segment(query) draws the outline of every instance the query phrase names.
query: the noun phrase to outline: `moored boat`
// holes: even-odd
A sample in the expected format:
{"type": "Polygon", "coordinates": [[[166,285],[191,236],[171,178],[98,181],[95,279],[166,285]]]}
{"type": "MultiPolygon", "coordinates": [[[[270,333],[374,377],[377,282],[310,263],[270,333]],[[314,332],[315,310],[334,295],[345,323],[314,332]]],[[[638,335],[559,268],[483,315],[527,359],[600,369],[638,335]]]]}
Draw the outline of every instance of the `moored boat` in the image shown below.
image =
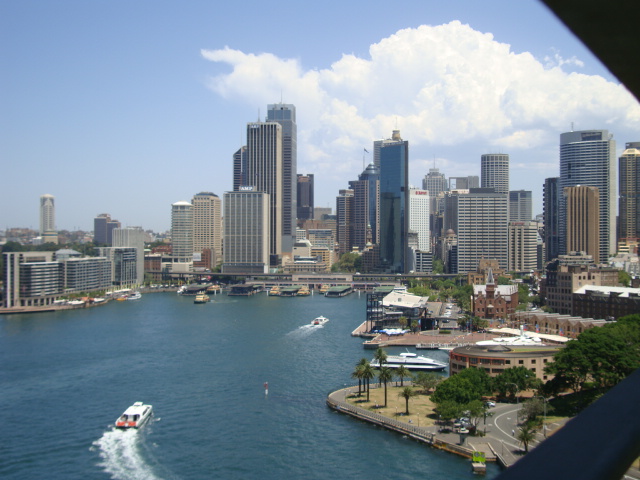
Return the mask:
{"type": "Polygon", "coordinates": [[[275,285],[271,287],[272,288],[268,291],[268,295],[271,296],[280,296],[281,293],[278,285],[275,285]]]}
{"type": "Polygon", "coordinates": [[[133,293],[127,296],[126,299],[127,300],[136,300],[140,299],[142,295],[141,294],[140,292],[133,292],[133,293]]]}
{"type": "MultiPolygon", "coordinates": [[[[383,365],[392,368],[397,368],[402,365],[403,366],[410,370],[431,371],[441,371],[445,369],[447,365],[430,358],[425,357],[414,353],[406,352],[399,355],[389,355],[383,365]]],[[[371,367],[377,368],[381,366],[375,358],[370,363],[371,367]]]]}
{"type": "Polygon", "coordinates": [[[131,428],[139,428],[152,416],[153,410],[152,405],[144,404],[141,402],[135,402],[132,406],[128,407],[122,415],[116,420],[115,424],[116,428],[126,429],[131,428]]]}

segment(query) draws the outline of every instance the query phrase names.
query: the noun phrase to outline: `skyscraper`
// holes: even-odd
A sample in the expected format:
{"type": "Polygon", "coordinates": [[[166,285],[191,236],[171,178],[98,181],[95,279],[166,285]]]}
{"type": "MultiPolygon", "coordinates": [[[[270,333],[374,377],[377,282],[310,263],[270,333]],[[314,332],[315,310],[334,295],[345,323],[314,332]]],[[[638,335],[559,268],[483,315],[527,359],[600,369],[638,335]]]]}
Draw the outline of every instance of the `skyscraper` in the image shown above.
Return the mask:
{"type": "Polygon", "coordinates": [[[391,139],[384,141],[380,146],[380,238],[379,242],[381,267],[385,270],[394,273],[406,273],[407,261],[409,213],[408,211],[409,201],[408,165],[409,159],[409,142],[402,140],[399,130],[394,130],[391,139]]]}
{"type": "Polygon", "coordinates": [[[297,176],[297,218],[299,221],[310,220],[314,218],[314,174],[309,174],[305,175],[299,174],[297,176]]]}
{"type": "Polygon", "coordinates": [[[247,160],[247,147],[243,146],[234,153],[233,158],[233,191],[240,191],[241,187],[248,185],[246,176],[247,160]]]}
{"type": "Polygon", "coordinates": [[[354,229],[353,214],[353,209],[354,191],[351,189],[341,189],[336,200],[336,206],[337,236],[336,240],[338,244],[338,253],[342,254],[350,252],[354,244],[353,233],[354,229]]]}
{"type": "Polygon", "coordinates": [[[494,188],[496,193],[507,194],[509,193],[509,154],[483,154],[481,157],[481,188],[494,188]]]}
{"type": "Polygon", "coordinates": [[[135,263],[135,283],[141,285],[144,281],[144,252],[145,234],[141,227],[131,227],[127,228],[117,228],[112,231],[112,243],[113,247],[132,248],[136,248],[135,255],[136,260],[135,263]]]}
{"type": "Polygon", "coordinates": [[[277,263],[277,259],[283,252],[282,244],[283,236],[283,177],[282,132],[282,126],[275,122],[257,122],[247,124],[247,160],[246,181],[248,186],[253,186],[255,192],[264,192],[269,194],[270,208],[270,233],[269,237],[270,243],[270,254],[273,262],[277,263]]]}
{"type": "Polygon", "coordinates": [[[430,224],[429,220],[430,216],[430,205],[429,192],[412,186],[409,190],[409,229],[417,234],[418,244],[418,250],[425,252],[431,252],[430,224]]]}
{"type": "Polygon", "coordinates": [[[40,219],[40,236],[42,237],[43,243],[58,243],[55,221],[55,197],[49,194],[45,194],[40,197],[40,209],[39,213],[40,219]]]}
{"type": "Polygon", "coordinates": [[[478,176],[468,176],[464,177],[449,177],[449,190],[463,189],[478,188],[480,187],[480,181],[478,176]]]}
{"type": "Polygon", "coordinates": [[[625,145],[625,150],[619,158],[619,187],[620,191],[619,206],[619,239],[623,240],[640,238],[640,142],[630,142],[625,145]]]}
{"type": "Polygon", "coordinates": [[[205,263],[205,268],[212,268],[216,267],[222,257],[222,228],[221,211],[222,207],[220,198],[212,192],[202,192],[197,194],[192,198],[193,212],[193,222],[194,226],[193,235],[193,251],[201,254],[201,261],[205,263]]]}
{"type": "Polygon", "coordinates": [[[592,257],[595,264],[600,264],[600,207],[599,192],[597,187],[579,185],[572,187],[565,187],[563,192],[566,209],[566,247],[568,252],[585,252],[592,257]]]}
{"type": "Polygon", "coordinates": [[[111,218],[108,213],[98,214],[94,219],[94,244],[110,246],[113,244],[113,230],[121,228],[121,223],[117,220],[111,218]]]}
{"type": "Polygon", "coordinates": [[[543,216],[544,234],[543,238],[545,246],[545,261],[550,261],[558,257],[560,253],[559,246],[560,229],[559,218],[560,201],[559,186],[559,177],[546,178],[543,188],[543,216]]]}
{"type": "Polygon", "coordinates": [[[251,273],[268,273],[270,260],[270,239],[271,223],[270,218],[271,204],[268,193],[249,190],[234,192],[224,192],[224,248],[222,272],[231,274],[238,273],[244,274],[251,273]]]}
{"type": "Polygon", "coordinates": [[[532,207],[532,192],[524,190],[509,191],[509,220],[519,222],[528,222],[533,220],[532,207]]]}
{"type": "Polygon", "coordinates": [[[371,163],[366,168],[358,177],[359,181],[363,181],[367,183],[367,197],[368,207],[367,219],[371,232],[371,241],[374,245],[378,243],[380,234],[379,229],[380,222],[379,217],[379,194],[380,172],[379,168],[373,163],[371,163]]]}
{"type": "Polygon", "coordinates": [[[538,236],[537,223],[532,221],[510,221],[508,229],[508,240],[509,256],[508,271],[527,271],[538,269],[537,258],[537,242],[538,236]]]}
{"type": "MultiPolygon", "coordinates": [[[[615,176],[615,142],[607,130],[586,130],[564,133],[560,134],[560,178],[559,182],[560,192],[564,192],[565,187],[582,185],[598,187],[600,196],[600,261],[606,261],[611,253],[615,252],[615,205],[616,199],[615,176]]],[[[565,197],[561,195],[559,215],[560,225],[560,254],[569,252],[566,241],[567,236],[566,211],[565,197]]]]}
{"type": "Polygon", "coordinates": [[[439,168],[430,168],[428,174],[424,178],[422,182],[422,189],[429,191],[429,194],[432,198],[443,192],[448,190],[447,180],[444,173],[439,172],[439,168]]]}
{"type": "Polygon", "coordinates": [[[172,254],[174,271],[188,271],[193,258],[193,205],[185,201],[180,201],[172,204],[171,225],[172,254]]]}
{"type": "Polygon", "coordinates": [[[282,248],[284,252],[291,252],[295,241],[297,206],[297,136],[296,109],[293,104],[268,104],[267,117],[267,122],[276,122],[282,126],[282,205],[282,232],[283,240],[282,248]]]}
{"type": "Polygon", "coordinates": [[[452,230],[457,236],[457,248],[451,252],[456,256],[450,260],[458,269],[449,273],[465,273],[476,270],[481,259],[497,259],[501,268],[508,269],[508,202],[507,195],[494,192],[491,188],[481,189],[471,189],[469,193],[452,193],[445,196],[444,231],[452,230]]]}

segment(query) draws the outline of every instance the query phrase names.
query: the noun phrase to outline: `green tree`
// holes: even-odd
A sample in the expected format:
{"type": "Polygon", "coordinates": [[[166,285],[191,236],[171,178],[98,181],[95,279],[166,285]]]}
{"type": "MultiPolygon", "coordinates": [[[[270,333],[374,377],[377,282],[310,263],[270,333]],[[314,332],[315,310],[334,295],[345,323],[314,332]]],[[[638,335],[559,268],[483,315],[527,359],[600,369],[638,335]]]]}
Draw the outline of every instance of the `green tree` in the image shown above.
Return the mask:
{"type": "Polygon", "coordinates": [[[363,382],[367,382],[366,383],[367,403],[370,398],[370,380],[375,378],[375,371],[371,366],[368,361],[363,367],[362,372],[362,376],[363,382]]]}
{"type": "Polygon", "coordinates": [[[405,399],[406,403],[406,408],[405,415],[409,415],[409,399],[417,395],[417,392],[410,387],[408,386],[406,387],[405,387],[399,392],[398,396],[405,399]]]}
{"type": "Polygon", "coordinates": [[[433,259],[432,270],[433,274],[443,274],[444,272],[444,265],[443,261],[439,259],[435,259],[434,261],[433,259]]]}
{"type": "Polygon", "coordinates": [[[400,365],[395,371],[396,376],[401,379],[401,385],[399,386],[404,387],[403,382],[405,377],[406,378],[411,377],[411,372],[404,365],[400,365]]]}
{"type": "Polygon", "coordinates": [[[619,270],[618,273],[618,283],[625,287],[629,287],[631,281],[631,277],[628,272],[627,272],[623,270],[619,270]]]}
{"type": "Polygon", "coordinates": [[[539,387],[541,382],[536,378],[535,373],[522,366],[505,369],[502,373],[495,377],[493,382],[494,388],[500,397],[504,397],[511,396],[514,401],[518,393],[518,392],[530,389],[534,389],[539,387]]]}
{"type": "Polygon", "coordinates": [[[432,372],[418,372],[414,379],[414,383],[422,388],[425,392],[433,391],[441,381],[444,381],[442,376],[432,372]]]}
{"type": "Polygon", "coordinates": [[[536,431],[530,424],[526,424],[519,428],[516,437],[523,445],[526,453],[528,452],[529,444],[534,440],[536,431]]]}
{"type": "MultiPolygon", "coordinates": [[[[380,347],[379,346],[374,354],[374,359],[378,364],[378,370],[379,370],[383,367],[386,362],[387,364],[387,358],[388,356],[386,352],[383,348],[380,347]]],[[[380,381],[382,381],[381,378],[380,381]]]]}
{"type": "Polygon", "coordinates": [[[359,383],[358,384],[358,396],[360,396],[362,391],[362,386],[364,371],[364,367],[369,364],[368,360],[366,358],[362,358],[357,364],[352,374],[352,378],[357,378],[359,383]]]}
{"type": "Polygon", "coordinates": [[[456,418],[460,417],[464,411],[464,406],[454,401],[449,400],[438,403],[435,410],[438,415],[439,419],[440,419],[447,423],[456,418]]]}
{"type": "Polygon", "coordinates": [[[391,368],[384,366],[380,369],[378,376],[380,380],[384,385],[384,406],[387,407],[387,386],[388,382],[392,381],[393,377],[393,373],[391,368]]]}

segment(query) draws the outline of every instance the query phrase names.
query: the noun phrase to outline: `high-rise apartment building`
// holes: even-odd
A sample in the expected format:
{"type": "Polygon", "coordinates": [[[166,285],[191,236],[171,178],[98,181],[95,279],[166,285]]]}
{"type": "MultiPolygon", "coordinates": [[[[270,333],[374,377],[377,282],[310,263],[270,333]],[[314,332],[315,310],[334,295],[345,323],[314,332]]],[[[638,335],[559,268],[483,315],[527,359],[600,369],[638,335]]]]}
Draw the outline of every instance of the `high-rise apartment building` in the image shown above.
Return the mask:
{"type": "MultiPolygon", "coordinates": [[[[270,256],[276,264],[283,251],[282,243],[283,239],[283,197],[284,191],[283,180],[282,127],[280,123],[274,122],[257,122],[247,124],[247,168],[246,172],[247,186],[254,186],[254,191],[268,193],[270,204],[270,256]]],[[[295,230],[290,233],[294,234],[295,230]]]]}
{"type": "Polygon", "coordinates": [[[529,221],[514,221],[509,222],[508,233],[508,248],[509,250],[508,271],[527,272],[538,269],[537,254],[538,227],[537,222],[529,221]]]}
{"type": "MultiPolygon", "coordinates": [[[[127,228],[118,228],[113,230],[112,235],[112,243],[113,247],[131,248],[135,248],[135,273],[134,284],[141,285],[144,281],[144,253],[145,233],[141,227],[129,227],[127,228]]],[[[117,275],[115,275],[120,267],[114,266],[114,282],[117,275]]],[[[127,257],[131,254],[122,252],[121,257],[123,258],[127,257]]]]}
{"type": "Polygon", "coordinates": [[[293,104],[268,104],[267,117],[267,122],[276,122],[282,126],[282,225],[282,246],[283,252],[291,252],[295,241],[297,206],[297,134],[296,109],[293,104]]]}
{"type": "Polygon", "coordinates": [[[493,154],[483,154],[481,157],[481,188],[494,188],[496,193],[507,194],[509,193],[509,155],[495,153],[493,154]]]}
{"type": "Polygon", "coordinates": [[[40,197],[40,208],[39,212],[40,222],[40,235],[42,238],[43,243],[58,243],[55,221],[55,197],[49,194],[45,194],[40,197]]]}
{"type": "Polygon", "coordinates": [[[408,167],[409,163],[409,143],[401,138],[399,130],[394,130],[391,139],[383,141],[380,148],[380,238],[379,242],[380,252],[380,261],[382,269],[394,273],[407,273],[407,263],[406,259],[408,247],[409,213],[408,211],[409,201],[408,167]]]}
{"type": "Polygon", "coordinates": [[[224,248],[222,268],[223,273],[236,274],[269,273],[271,241],[270,243],[271,227],[270,214],[272,210],[269,194],[259,191],[244,190],[236,192],[224,192],[224,248]]]}
{"type": "Polygon", "coordinates": [[[593,258],[594,263],[600,264],[600,203],[598,187],[579,185],[572,187],[565,187],[563,192],[566,209],[566,247],[569,252],[585,252],[593,258]]]}
{"type": "Polygon", "coordinates": [[[543,188],[543,220],[544,230],[543,239],[545,246],[545,260],[550,261],[558,257],[560,253],[559,245],[560,233],[559,213],[560,209],[560,200],[559,177],[546,178],[543,188]]]}
{"type": "Polygon", "coordinates": [[[640,238],[640,142],[630,142],[625,144],[625,150],[619,158],[619,187],[620,191],[619,204],[619,240],[626,241],[634,241],[640,238]]]}
{"type": "Polygon", "coordinates": [[[491,188],[481,189],[470,189],[469,193],[450,193],[445,198],[444,231],[451,230],[457,237],[457,246],[453,253],[455,257],[450,260],[451,264],[456,265],[457,270],[448,273],[465,273],[476,270],[481,259],[494,259],[498,260],[500,268],[506,269],[508,265],[508,195],[497,193],[491,188]]]}
{"type": "Polygon", "coordinates": [[[171,225],[171,234],[172,248],[173,266],[174,270],[184,271],[188,270],[193,258],[193,205],[186,201],[180,201],[172,204],[171,225]]]}
{"type": "Polygon", "coordinates": [[[314,174],[297,174],[297,218],[299,221],[310,220],[314,218],[314,174]]]}
{"type": "Polygon", "coordinates": [[[509,220],[515,222],[528,222],[533,220],[532,207],[532,192],[524,190],[509,191],[509,220]]]}
{"type": "Polygon", "coordinates": [[[215,268],[222,258],[222,223],[221,214],[222,207],[220,198],[215,194],[211,192],[202,192],[197,194],[192,198],[193,212],[193,252],[201,254],[201,259],[209,259],[203,267],[211,269],[215,268]]]}
{"type": "MultiPolygon", "coordinates": [[[[615,219],[616,196],[615,179],[615,142],[607,130],[587,130],[569,132],[560,134],[560,175],[559,188],[562,193],[566,187],[582,185],[597,187],[600,195],[600,249],[599,256],[601,261],[605,262],[611,253],[615,252],[615,219]]],[[[564,196],[561,194],[559,215],[560,225],[560,252],[564,254],[570,251],[567,244],[566,206],[564,196]]]]}

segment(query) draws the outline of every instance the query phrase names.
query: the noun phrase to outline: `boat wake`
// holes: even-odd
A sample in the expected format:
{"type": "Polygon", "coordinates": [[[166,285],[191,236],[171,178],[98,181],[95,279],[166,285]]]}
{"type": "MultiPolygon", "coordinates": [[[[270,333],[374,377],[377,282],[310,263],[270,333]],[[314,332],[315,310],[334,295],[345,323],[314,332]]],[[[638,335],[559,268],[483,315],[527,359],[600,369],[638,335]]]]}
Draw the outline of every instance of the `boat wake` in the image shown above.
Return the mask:
{"type": "Polygon", "coordinates": [[[325,327],[322,325],[316,325],[306,324],[308,325],[303,325],[288,333],[285,335],[292,337],[303,337],[307,336],[311,334],[317,330],[325,327]]]}
{"type": "Polygon", "coordinates": [[[98,465],[114,479],[121,480],[160,480],[164,478],[157,475],[153,463],[153,458],[149,451],[145,448],[143,432],[134,429],[120,430],[114,428],[104,433],[102,437],[94,442],[92,450],[97,450],[101,458],[98,465]]]}

